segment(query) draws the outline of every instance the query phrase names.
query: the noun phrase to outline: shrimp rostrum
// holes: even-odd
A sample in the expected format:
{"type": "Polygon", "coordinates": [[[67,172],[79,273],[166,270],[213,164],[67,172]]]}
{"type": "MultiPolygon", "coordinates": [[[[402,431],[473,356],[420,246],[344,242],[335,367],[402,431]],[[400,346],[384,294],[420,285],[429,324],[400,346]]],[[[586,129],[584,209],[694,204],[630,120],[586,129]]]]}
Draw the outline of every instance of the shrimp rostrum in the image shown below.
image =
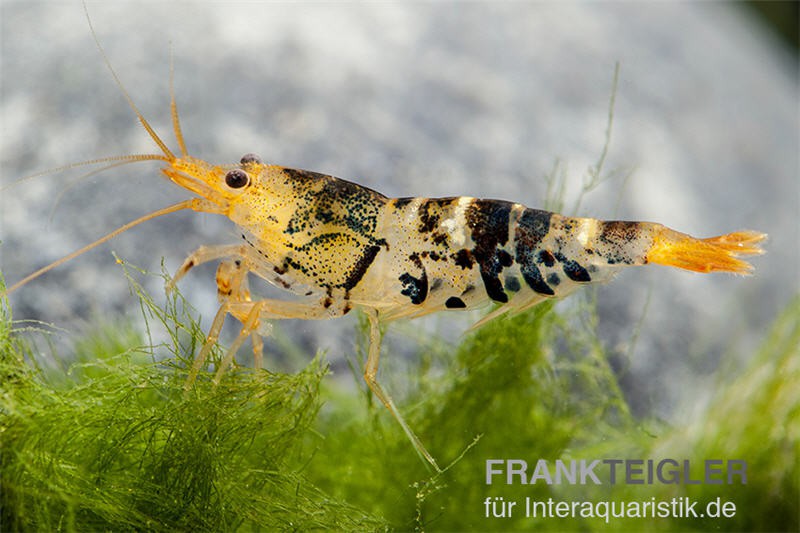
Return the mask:
{"type": "Polygon", "coordinates": [[[216,382],[246,337],[252,337],[257,353],[272,319],[331,319],[358,309],[365,313],[370,323],[369,349],[364,371],[365,382],[398,421],[420,455],[439,471],[436,461],[417,438],[377,380],[381,340],[380,325],[400,318],[415,318],[443,310],[475,309],[493,301],[500,305],[476,325],[505,313],[522,311],[546,299],[563,297],[581,286],[606,281],[624,267],[651,264],[667,265],[697,272],[751,273],[751,266],[740,257],[762,253],[759,243],[766,237],[763,233],[741,231],[701,240],[652,222],[607,221],[564,216],[506,201],[465,197],[437,198],[390,198],[363,186],[323,174],[264,163],[257,155],[246,154],[237,165],[217,166],[188,155],[182,136],[173,97],[173,125],[181,152],[178,157],[168,149],[125,93],[134,112],[163,153],[110,160],[119,161],[161,160],[166,164],[161,170],[172,182],[194,194],[194,198],[144,216],[17,283],[10,291],[84,251],[145,220],[182,209],[226,215],[240,230],[242,240],[237,244],[200,247],[187,258],[170,284],[175,283],[195,266],[212,261],[222,261],[216,275],[221,307],[186,382],[189,389],[217,337],[226,315],[231,314],[244,325],[217,370],[216,382]],[[250,273],[299,296],[296,300],[251,299],[247,278],[250,273]]]}

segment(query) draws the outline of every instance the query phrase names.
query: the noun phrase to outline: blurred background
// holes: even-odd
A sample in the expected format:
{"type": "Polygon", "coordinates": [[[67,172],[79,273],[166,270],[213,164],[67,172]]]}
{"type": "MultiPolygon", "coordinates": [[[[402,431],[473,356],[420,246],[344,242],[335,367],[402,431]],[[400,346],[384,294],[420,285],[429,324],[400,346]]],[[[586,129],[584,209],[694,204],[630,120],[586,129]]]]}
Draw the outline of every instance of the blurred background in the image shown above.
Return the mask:
{"type": "MultiPolygon", "coordinates": [[[[799,213],[797,3],[393,3],[361,4],[88,2],[88,10],[98,38],[130,95],[161,136],[173,147],[169,113],[170,57],[174,63],[175,90],[189,152],[214,163],[236,163],[245,152],[259,153],[265,161],[332,174],[395,196],[470,196],[507,199],[542,208],[550,176],[564,178],[564,213],[598,218],[652,220],[701,237],[747,228],[770,233],[766,256],[755,259],[754,277],[704,276],[654,267],[629,271],[599,290],[600,328],[634,411],[679,420],[701,403],[718,369],[743,367],[771,321],[798,290],[799,213]],[[615,63],[621,64],[611,143],[604,169],[609,179],[576,204],[588,168],[599,159],[604,145],[615,63]]],[[[9,284],[136,217],[187,197],[160,177],[156,163],[130,165],[77,181],[84,168],[19,182],[22,177],[72,162],[117,154],[152,153],[157,149],[138,123],[96,49],[80,2],[0,2],[0,114],[1,120],[0,267],[9,284]]],[[[42,320],[61,328],[55,342],[67,341],[100,317],[139,320],[139,307],[111,253],[151,271],[159,271],[163,259],[170,273],[200,244],[236,243],[238,235],[231,223],[217,216],[180,213],[147,223],[18,290],[11,297],[15,320],[42,320]]],[[[353,351],[353,317],[326,323],[288,323],[281,326],[309,354],[324,348],[335,365],[353,351]]],[[[217,309],[213,264],[193,270],[180,286],[208,322],[217,309]]],[[[439,333],[455,343],[475,317],[452,313],[414,323],[422,332],[439,333]]],[[[392,341],[412,355],[419,345],[400,332],[392,341]]],[[[283,348],[268,341],[267,358],[281,359],[283,348]]],[[[162,281],[153,277],[148,286],[153,295],[163,291],[162,281]]],[[[281,294],[265,286],[260,292],[273,297],[281,294]]]]}

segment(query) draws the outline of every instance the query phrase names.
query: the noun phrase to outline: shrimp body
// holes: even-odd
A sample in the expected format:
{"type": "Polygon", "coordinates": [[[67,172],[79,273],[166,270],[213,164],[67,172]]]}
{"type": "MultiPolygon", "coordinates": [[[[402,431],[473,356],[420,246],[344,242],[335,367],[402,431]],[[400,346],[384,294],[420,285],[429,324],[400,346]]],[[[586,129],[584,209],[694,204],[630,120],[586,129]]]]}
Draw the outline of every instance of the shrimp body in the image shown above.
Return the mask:
{"type": "Polygon", "coordinates": [[[724,271],[747,275],[752,267],[738,256],[764,253],[758,245],[766,235],[746,230],[701,240],[654,223],[615,221],[570,217],[505,201],[462,197],[440,198],[389,198],[369,188],[331,176],[263,163],[256,155],[246,154],[237,165],[215,166],[187,154],[173,102],[174,129],[183,155],[174,155],[130,102],[132,107],[164,155],[129,156],[122,161],[160,160],[167,164],[160,170],[173,182],[194,194],[193,198],[143,216],[24,278],[6,292],[11,292],[48,271],[146,220],[184,209],[224,215],[239,227],[243,241],[236,245],[203,246],[188,256],[168,285],[168,290],[195,266],[210,261],[220,261],[216,277],[220,305],[204,345],[195,358],[184,387],[190,389],[217,340],[226,316],[231,314],[243,324],[240,332],[225,354],[213,380],[217,384],[245,339],[252,338],[257,369],[261,367],[262,337],[269,334],[272,319],[333,319],[359,307],[370,320],[370,341],[363,377],[371,390],[391,412],[419,453],[438,473],[442,470],[408,425],[377,380],[381,340],[380,324],[403,317],[412,318],[443,310],[475,309],[492,301],[501,305],[476,323],[474,328],[501,314],[524,310],[547,298],[563,297],[584,284],[608,281],[622,267],[655,263],[701,272],[724,271]],[[252,299],[247,278],[249,272],[301,297],[297,300],[252,299]]]}
{"type": "Polygon", "coordinates": [[[322,311],[314,318],[329,318],[345,314],[355,307],[375,310],[383,322],[403,317],[416,317],[443,310],[479,308],[492,301],[501,305],[478,324],[506,312],[523,310],[547,298],[561,298],[584,284],[608,281],[620,268],[656,262],[698,271],[724,270],[745,274],[751,267],[736,256],[761,252],[755,245],[764,235],[745,231],[702,241],[654,223],[600,220],[565,216],[505,201],[461,197],[439,198],[388,198],[373,190],[348,181],[313,172],[263,164],[258,157],[248,153],[237,168],[172,165],[163,170],[171,179],[217,205],[209,209],[227,216],[240,227],[244,244],[236,253],[245,263],[245,269],[280,287],[319,301],[322,311]]]}
{"type": "Polygon", "coordinates": [[[607,221],[570,217],[505,201],[462,197],[440,198],[390,198],[357,184],[318,173],[265,164],[256,155],[246,154],[237,167],[214,167],[190,157],[174,158],[161,170],[174,182],[198,195],[190,208],[227,215],[241,230],[243,245],[202,247],[189,256],[172,280],[173,284],[198,263],[223,259],[216,275],[221,304],[205,345],[197,357],[186,384],[190,387],[219,333],[226,314],[233,314],[244,326],[217,371],[216,381],[246,337],[252,336],[259,366],[262,335],[269,320],[286,318],[321,319],[340,317],[356,307],[364,311],[370,322],[370,346],[363,377],[372,391],[386,405],[423,458],[439,472],[438,464],[409,427],[377,380],[381,338],[380,323],[396,319],[417,317],[442,310],[473,309],[493,301],[501,305],[478,322],[474,328],[499,315],[523,310],[545,299],[563,297],[582,285],[607,281],[623,267],[655,263],[701,272],[726,271],[746,275],[752,267],[738,256],[763,253],[758,244],[766,235],[746,230],[701,240],[652,222],[607,221]],[[300,301],[252,300],[245,278],[249,272],[301,296],[300,301]]]}

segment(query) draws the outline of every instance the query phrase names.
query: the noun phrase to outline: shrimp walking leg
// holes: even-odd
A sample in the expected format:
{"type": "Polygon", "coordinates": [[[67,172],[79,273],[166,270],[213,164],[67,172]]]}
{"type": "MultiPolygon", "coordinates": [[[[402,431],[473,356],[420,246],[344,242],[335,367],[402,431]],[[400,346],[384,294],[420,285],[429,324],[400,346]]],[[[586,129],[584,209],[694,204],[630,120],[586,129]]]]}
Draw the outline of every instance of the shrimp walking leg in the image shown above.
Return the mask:
{"type": "Polygon", "coordinates": [[[254,350],[261,350],[263,337],[269,332],[269,321],[279,319],[293,319],[310,320],[331,318],[337,308],[326,306],[323,300],[288,301],[273,299],[249,300],[249,295],[240,283],[237,289],[232,291],[223,301],[215,317],[204,345],[194,362],[185,386],[186,390],[190,387],[206,360],[209,352],[217,341],[226,316],[230,314],[243,324],[238,336],[226,352],[214,377],[214,383],[218,384],[226,369],[231,363],[236,352],[249,335],[254,338],[254,350]]]}
{"type": "Polygon", "coordinates": [[[236,245],[226,245],[204,246],[199,247],[186,258],[166,287],[168,292],[174,289],[180,279],[181,279],[193,268],[207,262],[226,258],[237,257],[241,258],[247,256],[247,247],[243,245],[240,244],[236,245]]]}
{"type": "Polygon", "coordinates": [[[211,350],[218,340],[219,334],[229,311],[228,310],[227,304],[222,304],[218,310],[207,335],[205,342],[199,353],[195,358],[184,386],[184,390],[188,391],[194,382],[200,370],[203,366],[211,350]]]}
{"type": "Polygon", "coordinates": [[[381,343],[380,321],[378,312],[373,309],[364,309],[370,323],[370,335],[368,356],[364,371],[364,379],[370,389],[391,413],[414,446],[418,454],[434,468],[437,473],[442,472],[437,463],[405,421],[389,395],[385,392],[377,380],[377,374],[379,363],[381,343]]]}
{"type": "MultiPolygon", "coordinates": [[[[222,306],[227,302],[252,302],[247,277],[248,272],[241,260],[234,260],[226,259],[219,264],[216,275],[219,302],[222,306]]],[[[252,344],[254,355],[254,368],[259,371],[263,365],[262,356],[263,348],[262,335],[269,334],[268,324],[264,323],[257,329],[251,330],[252,344]]]]}
{"type": "Polygon", "coordinates": [[[263,301],[254,304],[242,326],[239,334],[235,340],[228,349],[219,366],[213,380],[214,386],[218,385],[226,369],[230,366],[237,351],[248,336],[260,339],[261,335],[258,330],[258,321],[263,301]]]}
{"type": "MultiPolygon", "coordinates": [[[[190,388],[216,342],[226,317],[230,312],[230,306],[234,303],[245,303],[251,301],[247,277],[247,271],[240,260],[228,260],[221,261],[217,270],[216,277],[220,306],[215,316],[203,346],[195,359],[184,387],[185,391],[190,388]]],[[[244,323],[239,335],[228,351],[215,377],[215,384],[219,382],[219,378],[230,363],[235,352],[241,345],[249,334],[252,338],[255,368],[259,369],[263,366],[262,359],[263,344],[262,337],[268,333],[268,329],[265,323],[259,327],[253,327],[253,321],[259,317],[256,312],[254,320],[248,316],[244,323]]],[[[189,260],[184,264],[191,264],[189,260]]]]}

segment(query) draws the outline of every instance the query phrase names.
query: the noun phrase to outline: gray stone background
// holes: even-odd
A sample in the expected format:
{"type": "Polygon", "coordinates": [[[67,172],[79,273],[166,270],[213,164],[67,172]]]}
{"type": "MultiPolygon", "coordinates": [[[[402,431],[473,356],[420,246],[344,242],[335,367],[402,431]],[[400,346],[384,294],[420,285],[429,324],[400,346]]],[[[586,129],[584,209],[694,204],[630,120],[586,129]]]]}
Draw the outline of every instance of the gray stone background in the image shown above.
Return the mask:
{"type": "MultiPolygon", "coordinates": [[[[616,176],[585,197],[577,214],[591,217],[653,220],[701,237],[747,228],[769,232],[768,254],[756,260],[754,277],[705,276],[656,267],[626,271],[599,292],[600,333],[623,369],[622,381],[635,410],[676,420],[688,415],[715,383],[714,370],[744,368],[771,321],[798,290],[798,91],[796,58],[736,5],[716,3],[400,3],[350,4],[90,2],[88,8],[99,39],[130,95],[166,141],[176,147],[170,131],[168,82],[171,52],[174,58],[175,88],[189,151],[211,162],[232,163],[249,151],[277,164],[314,170],[352,180],[394,196],[472,196],[508,199],[541,208],[556,163],[567,179],[566,208],[574,205],[583,177],[602,152],[615,61],[621,68],[607,170],[616,176]],[[629,360],[628,342],[641,318],[641,333],[629,360]]],[[[0,107],[2,146],[0,205],[0,267],[10,283],[140,215],[188,196],[161,177],[154,162],[127,166],[73,183],[81,169],[18,182],[20,177],[72,162],[104,156],[156,151],[128,107],[95,47],[80,2],[4,2],[0,3],[0,107]]],[[[171,272],[198,245],[236,242],[236,229],[221,217],[185,212],[149,222],[24,287],[10,297],[17,320],[46,320],[67,331],[59,337],[69,339],[98,316],[139,318],[139,309],[110,250],[132,263],[157,272],[163,256],[171,272]]],[[[335,363],[353,352],[353,318],[325,323],[287,323],[287,334],[311,352],[323,347],[335,363]]],[[[180,287],[208,321],[216,310],[214,265],[193,271],[180,287]]],[[[474,317],[449,314],[413,323],[423,331],[437,331],[455,342],[474,317]]],[[[400,325],[393,342],[402,346],[408,327],[400,325]]],[[[152,279],[147,288],[159,298],[163,287],[152,279]]],[[[406,351],[412,354],[421,344],[412,341],[406,351]]]]}

